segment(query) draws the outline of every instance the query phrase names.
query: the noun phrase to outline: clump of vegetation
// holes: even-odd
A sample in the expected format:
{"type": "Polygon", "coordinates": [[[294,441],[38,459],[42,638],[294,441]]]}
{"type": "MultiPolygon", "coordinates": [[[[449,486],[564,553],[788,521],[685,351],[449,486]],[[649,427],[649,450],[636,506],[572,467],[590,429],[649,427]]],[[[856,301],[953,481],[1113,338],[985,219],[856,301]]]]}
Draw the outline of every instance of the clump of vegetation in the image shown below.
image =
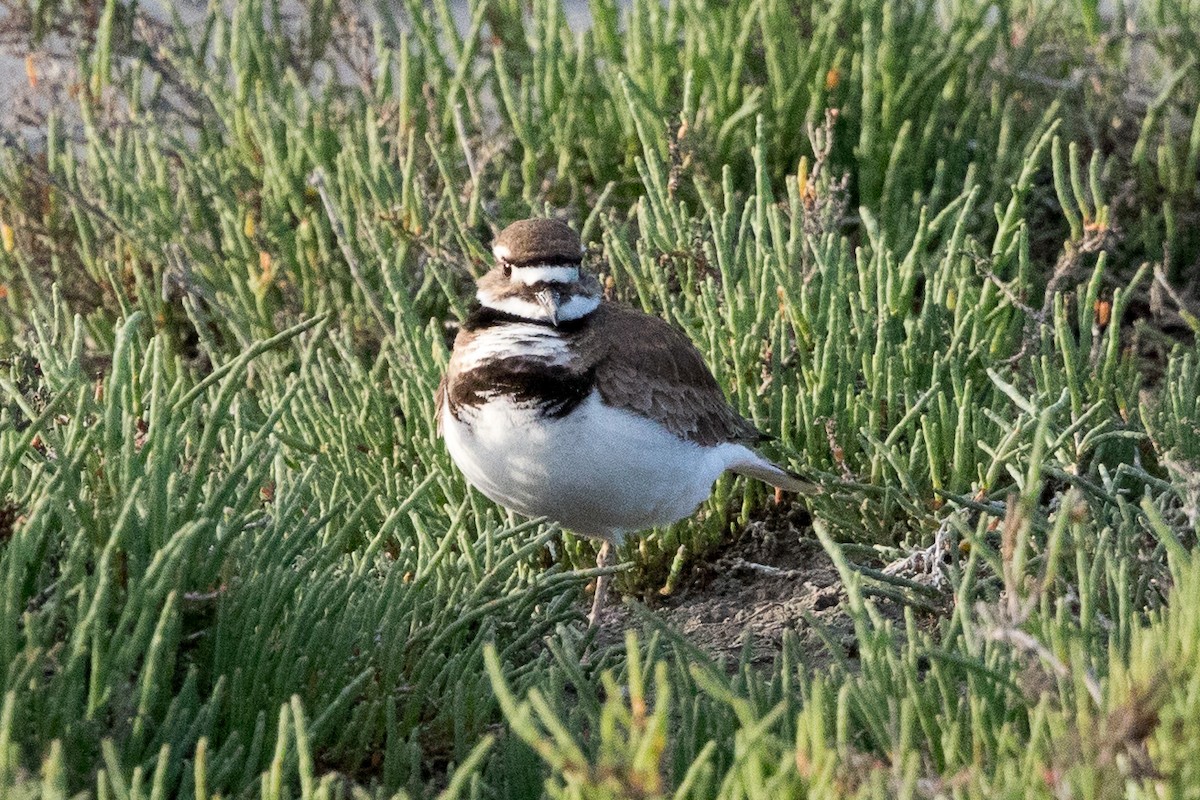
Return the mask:
{"type": "MultiPolygon", "coordinates": [[[[0,154],[0,787],[19,797],[297,796],[592,797],[1190,796],[1200,782],[1200,564],[1196,539],[1200,502],[1200,310],[1191,276],[1200,262],[1200,10],[1192,0],[1153,0],[1102,14],[1098,3],[706,0],[592,0],[583,26],[552,0],[291,6],[254,0],[212,5],[196,20],[154,18],[132,3],[9,2],[8,47],[45,46],[73,54],[66,66],[32,56],[0,154]],[[650,610],[616,643],[585,638],[580,622],[593,545],[545,525],[513,519],[468,490],[436,439],[433,392],[494,230],[513,219],[547,212],[574,220],[610,293],[680,325],[695,341],[737,407],[777,437],[775,456],[823,481],[825,492],[802,500],[813,526],[785,529],[784,548],[817,537],[840,575],[847,638],[810,614],[791,621],[826,642],[815,650],[784,630],[773,663],[712,657],[650,610]]],[[[773,510],[762,488],[725,479],[697,518],[632,542],[619,586],[633,596],[675,591],[773,510]]]]}

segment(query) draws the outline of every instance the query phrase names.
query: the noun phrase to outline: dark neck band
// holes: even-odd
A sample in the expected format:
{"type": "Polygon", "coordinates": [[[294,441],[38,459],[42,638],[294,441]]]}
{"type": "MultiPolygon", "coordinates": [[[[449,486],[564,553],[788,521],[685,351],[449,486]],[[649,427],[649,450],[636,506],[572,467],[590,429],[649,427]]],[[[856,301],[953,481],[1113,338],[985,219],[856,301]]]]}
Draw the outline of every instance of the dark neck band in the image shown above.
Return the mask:
{"type": "Polygon", "coordinates": [[[467,318],[463,324],[463,329],[469,331],[475,331],[508,324],[525,324],[536,325],[568,333],[574,332],[585,326],[590,314],[586,314],[576,319],[560,321],[557,325],[552,324],[549,320],[528,318],[489,307],[476,302],[472,305],[467,318]]]}

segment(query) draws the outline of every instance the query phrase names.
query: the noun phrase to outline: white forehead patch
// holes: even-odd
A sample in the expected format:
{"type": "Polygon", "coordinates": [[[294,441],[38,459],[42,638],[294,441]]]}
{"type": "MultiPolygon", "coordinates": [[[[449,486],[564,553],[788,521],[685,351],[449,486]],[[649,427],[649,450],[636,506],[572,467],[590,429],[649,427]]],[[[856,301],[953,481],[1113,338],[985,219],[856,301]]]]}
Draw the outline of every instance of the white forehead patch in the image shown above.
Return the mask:
{"type": "Polygon", "coordinates": [[[507,261],[511,254],[510,248],[503,244],[497,244],[493,246],[493,253],[496,258],[503,261],[507,261]]]}
{"type": "Polygon", "coordinates": [[[539,283],[572,283],[579,280],[580,275],[578,266],[550,265],[534,265],[530,266],[515,267],[512,271],[511,281],[527,285],[533,285],[539,283]]]}

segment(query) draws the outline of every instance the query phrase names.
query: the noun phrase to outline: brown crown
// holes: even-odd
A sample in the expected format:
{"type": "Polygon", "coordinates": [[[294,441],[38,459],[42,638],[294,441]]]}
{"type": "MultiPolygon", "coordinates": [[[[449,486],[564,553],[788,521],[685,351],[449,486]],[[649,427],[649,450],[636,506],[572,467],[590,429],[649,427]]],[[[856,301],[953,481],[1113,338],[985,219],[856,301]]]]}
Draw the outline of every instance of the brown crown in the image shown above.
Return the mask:
{"type": "Polygon", "coordinates": [[[579,264],[582,260],[582,244],[579,235],[560,219],[523,219],[511,224],[499,233],[493,244],[493,252],[497,259],[518,266],[542,263],[579,264]]]}

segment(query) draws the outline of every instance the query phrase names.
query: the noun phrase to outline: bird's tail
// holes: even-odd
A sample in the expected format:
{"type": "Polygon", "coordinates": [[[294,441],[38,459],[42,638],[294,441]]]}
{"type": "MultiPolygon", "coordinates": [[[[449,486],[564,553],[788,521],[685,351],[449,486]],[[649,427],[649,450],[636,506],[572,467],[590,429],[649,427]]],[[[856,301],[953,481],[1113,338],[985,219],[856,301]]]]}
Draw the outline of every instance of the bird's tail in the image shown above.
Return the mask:
{"type": "Polygon", "coordinates": [[[757,458],[738,463],[729,468],[733,472],[762,481],[785,491],[806,494],[817,494],[823,492],[820,486],[805,479],[796,473],[781,467],[761,456],[757,458]]]}

